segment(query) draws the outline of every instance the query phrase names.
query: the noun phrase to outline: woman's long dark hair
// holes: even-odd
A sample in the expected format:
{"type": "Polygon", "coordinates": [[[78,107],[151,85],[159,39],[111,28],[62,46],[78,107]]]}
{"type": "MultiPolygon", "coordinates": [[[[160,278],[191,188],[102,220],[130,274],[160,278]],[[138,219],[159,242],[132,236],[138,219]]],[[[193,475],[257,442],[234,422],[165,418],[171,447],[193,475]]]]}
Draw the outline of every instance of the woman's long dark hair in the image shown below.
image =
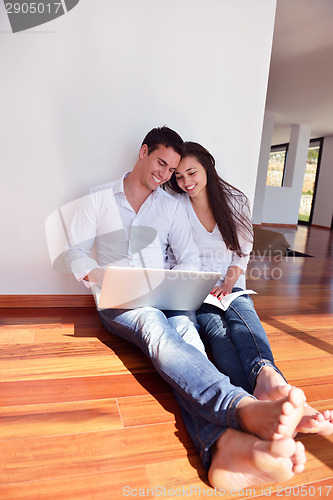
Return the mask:
{"type": "MultiPolygon", "coordinates": [[[[185,142],[184,147],[185,151],[182,157],[192,156],[203,166],[207,174],[207,189],[209,202],[219,230],[225,243],[227,248],[242,256],[244,255],[241,249],[237,233],[241,231],[245,238],[252,242],[253,238],[253,230],[251,220],[243,214],[243,208],[248,202],[247,197],[239,190],[220,178],[215,168],[215,160],[208,150],[199,144],[194,142],[185,142]],[[237,199],[236,208],[231,199],[237,199]]],[[[175,175],[174,173],[166,185],[172,190],[184,194],[184,192],[178,185],[175,175]]]]}

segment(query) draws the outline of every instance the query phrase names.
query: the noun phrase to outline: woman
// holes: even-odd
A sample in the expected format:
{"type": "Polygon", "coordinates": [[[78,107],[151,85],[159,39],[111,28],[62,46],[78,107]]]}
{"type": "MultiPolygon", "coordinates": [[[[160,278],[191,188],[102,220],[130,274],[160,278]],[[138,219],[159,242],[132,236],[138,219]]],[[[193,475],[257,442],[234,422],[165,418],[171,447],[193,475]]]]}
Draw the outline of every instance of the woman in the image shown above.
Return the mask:
{"type": "MultiPolygon", "coordinates": [[[[214,158],[202,145],[192,142],[186,142],[184,155],[169,183],[169,187],[174,191],[182,194],[177,197],[185,205],[193,231],[194,240],[198,246],[203,270],[221,272],[221,277],[211,293],[219,298],[234,291],[245,289],[245,273],[253,243],[253,232],[248,201],[243,193],[220,178],[216,171],[214,158]]],[[[204,303],[197,312],[197,320],[200,326],[200,333],[205,343],[210,347],[214,361],[219,370],[228,376],[233,384],[242,387],[259,399],[279,399],[287,394],[290,388],[282,374],[276,367],[271,349],[264,329],[254,308],[251,298],[247,295],[242,295],[234,300],[225,312],[214,306],[204,303]]],[[[308,406],[304,412],[304,417],[298,427],[299,432],[319,432],[326,435],[333,432],[333,412],[327,410],[322,415],[308,406]]]]}

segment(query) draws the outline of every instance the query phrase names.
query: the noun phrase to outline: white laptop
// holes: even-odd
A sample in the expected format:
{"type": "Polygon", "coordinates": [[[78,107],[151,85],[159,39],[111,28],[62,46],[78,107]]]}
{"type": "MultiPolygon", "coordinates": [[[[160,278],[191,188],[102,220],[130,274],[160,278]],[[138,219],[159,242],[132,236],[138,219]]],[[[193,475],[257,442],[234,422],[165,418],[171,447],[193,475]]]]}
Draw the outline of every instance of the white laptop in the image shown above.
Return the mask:
{"type": "Polygon", "coordinates": [[[219,273],[211,272],[176,270],[142,268],[122,267],[109,266],[105,272],[102,289],[95,287],[94,294],[98,309],[110,308],[131,309],[146,306],[151,306],[163,310],[194,310],[199,308],[205,298],[210,292],[220,277],[219,273]]]}

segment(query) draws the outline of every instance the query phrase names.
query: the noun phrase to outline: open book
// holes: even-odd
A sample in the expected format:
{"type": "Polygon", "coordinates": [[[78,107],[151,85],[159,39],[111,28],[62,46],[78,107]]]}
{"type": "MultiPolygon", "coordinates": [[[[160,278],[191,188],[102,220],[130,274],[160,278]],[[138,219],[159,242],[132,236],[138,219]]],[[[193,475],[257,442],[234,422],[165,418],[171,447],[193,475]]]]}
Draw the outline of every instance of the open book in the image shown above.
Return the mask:
{"type": "Polygon", "coordinates": [[[241,291],[234,292],[224,296],[220,301],[218,298],[213,296],[214,295],[209,294],[203,302],[206,303],[213,305],[220,308],[224,311],[226,311],[233,300],[239,296],[246,294],[254,294],[258,293],[252,290],[239,290],[241,291]]]}

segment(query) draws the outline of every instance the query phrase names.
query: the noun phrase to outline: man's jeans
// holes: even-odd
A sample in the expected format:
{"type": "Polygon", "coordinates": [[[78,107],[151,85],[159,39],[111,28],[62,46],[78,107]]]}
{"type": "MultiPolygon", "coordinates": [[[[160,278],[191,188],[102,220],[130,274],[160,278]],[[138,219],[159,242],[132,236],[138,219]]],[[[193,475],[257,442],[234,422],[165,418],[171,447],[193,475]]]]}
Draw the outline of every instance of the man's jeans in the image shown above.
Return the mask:
{"type": "MultiPolygon", "coordinates": [[[[275,365],[273,356],[266,333],[254,308],[252,299],[246,294],[236,298],[225,312],[208,304],[202,304],[197,313],[197,321],[200,327],[200,334],[205,344],[210,347],[215,364],[219,370],[229,377],[232,384],[243,387],[248,392],[252,394],[255,386],[257,376],[264,365],[271,366],[283,376],[275,365]]],[[[234,287],[233,291],[241,290],[234,287]]]]}
{"type": "Polygon", "coordinates": [[[239,429],[235,415],[236,406],[242,398],[250,395],[240,387],[236,387],[230,383],[229,378],[220,372],[208,359],[194,323],[195,319],[194,312],[167,311],[163,312],[151,307],[144,307],[132,310],[107,309],[99,311],[100,319],[107,330],[127,340],[137,346],[149,357],[158,373],[170,384],[181,407],[187,428],[195,445],[199,451],[205,467],[209,467],[210,457],[210,448],[219,436],[229,427],[239,429]]]}

